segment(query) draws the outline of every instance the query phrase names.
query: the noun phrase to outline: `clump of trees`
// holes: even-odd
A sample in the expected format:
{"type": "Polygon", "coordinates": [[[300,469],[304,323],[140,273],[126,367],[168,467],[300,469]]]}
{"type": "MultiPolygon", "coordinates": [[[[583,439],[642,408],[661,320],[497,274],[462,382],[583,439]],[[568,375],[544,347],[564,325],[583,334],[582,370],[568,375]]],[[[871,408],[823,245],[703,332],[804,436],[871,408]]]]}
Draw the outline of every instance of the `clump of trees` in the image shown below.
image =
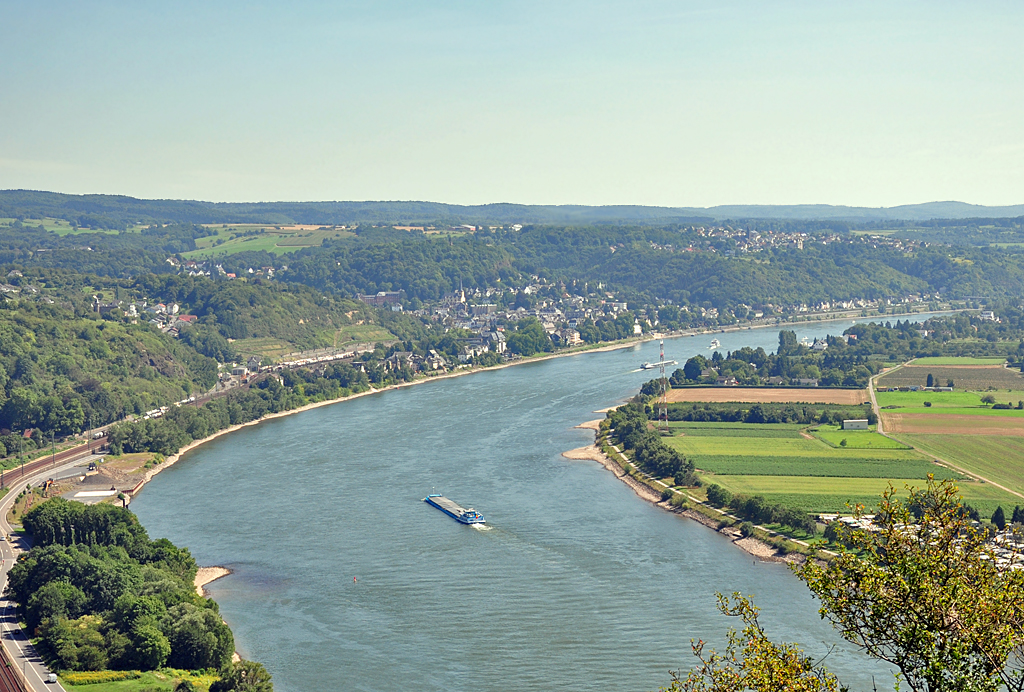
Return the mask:
{"type": "Polygon", "coordinates": [[[815,424],[839,424],[845,419],[856,418],[866,418],[871,425],[877,423],[877,417],[869,405],[859,406],[851,406],[819,404],[765,403],[750,404],[709,402],[684,402],[669,404],[667,413],[670,421],[717,422],[738,422],[759,424],[774,423],[784,423],[810,425],[815,424]]]}
{"type": "Polygon", "coordinates": [[[616,437],[626,450],[631,450],[634,462],[642,469],[660,478],[673,477],[677,485],[695,486],[700,484],[695,472],[694,463],[675,450],[666,445],[658,432],[650,428],[649,414],[643,402],[632,402],[609,413],[610,423],[616,437]]]}
{"type": "Polygon", "coordinates": [[[727,508],[734,514],[755,524],[778,524],[811,534],[817,533],[817,525],[814,519],[806,513],[784,505],[771,503],[761,495],[748,496],[740,494],[734,495],[717,484],[709,484],[706,489],[708,504],[718,508],[727,508]]]}
{"type": "Polygon", "coordinates": [[[24,526],[32,536],[34,547],[12,567],[7,592],[18,604],[30,632],[39,638],[40,649],[58,670],[155,669],[166,665],[184,669],[227,669],[235,646],[231,632],[220,617],[216,602],[199,596],[192,586],[197,567],[190,553],[163,538],[152,542],[135,516],[124,508],[101,504],[89,506],[54,498],[32,509],[24,518],[24,526]]]}

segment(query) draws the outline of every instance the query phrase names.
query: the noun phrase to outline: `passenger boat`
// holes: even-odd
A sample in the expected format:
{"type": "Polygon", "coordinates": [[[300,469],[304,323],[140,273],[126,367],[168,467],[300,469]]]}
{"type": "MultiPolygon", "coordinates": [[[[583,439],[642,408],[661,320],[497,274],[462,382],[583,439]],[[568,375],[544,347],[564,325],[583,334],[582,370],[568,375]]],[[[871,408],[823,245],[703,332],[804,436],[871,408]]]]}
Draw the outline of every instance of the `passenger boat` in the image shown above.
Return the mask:
{"type": "Polygon", "coordinates": [[[709,349],[716,349],[720,348],[721,345],[719,340],[717,339],[713,339],[709,347],[709,349]]]}

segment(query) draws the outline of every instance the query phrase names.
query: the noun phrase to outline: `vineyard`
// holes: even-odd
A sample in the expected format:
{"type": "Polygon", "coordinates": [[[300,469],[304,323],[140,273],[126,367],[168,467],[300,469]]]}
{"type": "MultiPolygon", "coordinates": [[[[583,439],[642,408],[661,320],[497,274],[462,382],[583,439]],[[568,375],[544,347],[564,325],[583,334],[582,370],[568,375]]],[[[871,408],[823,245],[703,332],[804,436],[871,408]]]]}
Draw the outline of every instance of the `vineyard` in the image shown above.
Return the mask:
{"type": "Polygon", "coordinates": [[[955,390],[978,391],[1003,390],[1024,391],[1024,377],[1017,370],[1010,370],[1000,365],[964,365],[960,366],[938,365],[921,365],[915,364],[903,367],[878,379],[877,386],[881,388],[926,386],[928,374],[933,375],[934,386],[947,386],[947,382],[952,379],[955,390]]]}

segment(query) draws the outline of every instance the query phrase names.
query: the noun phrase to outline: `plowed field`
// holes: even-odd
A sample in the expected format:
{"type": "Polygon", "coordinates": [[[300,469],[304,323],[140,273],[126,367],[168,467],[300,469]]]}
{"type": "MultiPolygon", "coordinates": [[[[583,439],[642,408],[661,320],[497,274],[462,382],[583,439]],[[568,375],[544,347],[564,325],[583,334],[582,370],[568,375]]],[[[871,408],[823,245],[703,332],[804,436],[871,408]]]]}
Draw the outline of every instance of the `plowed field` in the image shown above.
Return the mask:
{"type": "Polygon", "coordinates": [[[816,389],[741,387],[693,387],[691,388],[671,389],[668,393],[668,402],[733,402],[756,403],[800,403],[858,405],[871,400],[867,390],[828,389],[816,389]]]}
{"type": "Polygon", "coordinates": [[[910,413],[890,413],[882,411],[881,415],[884,429],[891,433],[910,433],[958,435],[1024,436],[1024,417],[968,415],[928,414],[910,413]]]}

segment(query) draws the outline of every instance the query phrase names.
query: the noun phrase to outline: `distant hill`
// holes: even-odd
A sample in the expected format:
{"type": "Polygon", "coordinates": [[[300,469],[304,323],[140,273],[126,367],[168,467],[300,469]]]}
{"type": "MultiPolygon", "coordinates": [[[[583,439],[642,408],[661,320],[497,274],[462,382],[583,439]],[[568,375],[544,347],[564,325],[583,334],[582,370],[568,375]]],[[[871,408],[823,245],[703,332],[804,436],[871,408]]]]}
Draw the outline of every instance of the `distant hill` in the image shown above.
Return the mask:
{"type": "Polygon", "coordinates": [[[990,207],[951,201],[878,208],[823,205],[726,205],[711,207],[657,207],[630,205],[589,206],[577,205],[527,205],[504,203],[468,206],[416,201],[364,201],[221,203],[187,200],[148,200],[116,195],[73,195],[41,191],[3,190],[0,194],[0,218],[61,218],[85,226],[103,228],[122,228],[129,224],[157,222],[193,223],[340,224],[369,223],[413,224],[418,223],[550,223],[555,224],[622,223],[706,223],[716,220],[749,219],[837,220],[854,222],[903,221],[925,221],[935,219],[1002,218],[1024,216],[1024,205],[990,207]]]}

